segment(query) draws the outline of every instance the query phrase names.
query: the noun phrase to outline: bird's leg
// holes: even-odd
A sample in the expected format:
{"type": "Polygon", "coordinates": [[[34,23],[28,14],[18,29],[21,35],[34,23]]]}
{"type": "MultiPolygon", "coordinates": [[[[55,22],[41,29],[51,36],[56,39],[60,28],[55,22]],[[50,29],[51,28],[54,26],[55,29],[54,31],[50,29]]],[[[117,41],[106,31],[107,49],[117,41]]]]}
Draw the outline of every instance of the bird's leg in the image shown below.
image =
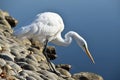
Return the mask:
{"type": "Polygon", "coordinates": [[[52,71],[58,75],[59,75],[61,74],[57,71],[56,70],[53,66],[52,63],[51,63],[49,58],[46,53],[47,46],[48,40],[46,40],[45,43],[43,51],[44,56],[45,56],[47,61],[49,64],[49,66],[51,70],[52,71]]]}

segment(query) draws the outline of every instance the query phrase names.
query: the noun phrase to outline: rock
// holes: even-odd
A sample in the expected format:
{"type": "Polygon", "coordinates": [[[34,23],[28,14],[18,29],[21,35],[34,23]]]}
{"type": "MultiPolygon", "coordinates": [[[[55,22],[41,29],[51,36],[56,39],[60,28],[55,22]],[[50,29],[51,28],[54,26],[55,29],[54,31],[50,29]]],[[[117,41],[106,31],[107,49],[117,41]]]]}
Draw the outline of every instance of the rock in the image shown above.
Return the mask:
{"type": "Polygon", "coordinates": [[[7,65],[8,63],[12,68],[13,70],[19,73],[21,70],[22,72],[22,68],[17,64],[11,61],[7,61],[7,65]]]}
{"type": "Polygon", "coordinates": [[[44,70],[49,70],[49,66],[48,65],[45,61],[41,61],[39,64],[39,67],[44,70]]]}
{"type": "Polygon", "coordinates": [[[0,67],[0,75],[2,73],[2,69],[0,67]]]}
{"type": "Polygon", "coordinates": [[[66,70],[61,68],[57,68],[58,71],[63,75],[65,75],[65,77],[71,77],[71,74],[66,70]]]}
{"type": "Polygon", "coordinates": [[[26,79],[27,80],[37,80],[35,78],[31,76],[27,76],[26,79]]]}
{"type": "Polygon", "coordinates": [[[13,27],[17,25],[18,21],[12,17],[9,14],[8,12],[0,10],[0,18],[1,20],[6,20],[6,22],[3,23],[8,24],[6,26],[9,26],[10,27],[10,26],[13,27]],[[8,25],[9,24],[9,25],[8,25]]]}
{"type": "Polygon", "coordinates": [[[39,63],[34,61],[35,60],[30,59],[26,59],[26,61],[28,64],[36,66],[36,67],[39,66],[39,63]]]}
{"type": "Polygon", "coordinates": [[[25,71],[21,71],[20,73],[19,71],[19,75],[25,77],[29,76],[25,71]]]}
{"type": "Polygon", "coordinates": [[[37,80],[45,80],[43,79],[39,76],[40,74],[34,71],[26,70],[23,71],[26,72],[28,75],[33,77],[37,80]]]}
{"type": "Polygon", "coordinates": [[[75,80],[103,80],[103,78],[101,76],[94,73],[86,72],[80,72],[82,73],[77,73],[72,76],[75,80]]]}
{"type": "Polygon", "coordinates": [[[29,55],[27,55],[26,58],[28,58],[36,62],[37,62],[37,59],[31,54],[29,55]]]}
{"type": "Polygon", "coordinates": [[[4,59],[0,58],[0,67],[2,67],[6,65],[6,61],[4,59]]]}
{"type": "Polygon", "coordinates": [[[21,66],[23,69],[28,70],[36,71],[36,69],[34,65],[27,64],[23,64],[25,65],[21,66]]]}
{"type": "Polygon", "coordinates": [[[49,80],[58,80],[58,76],[55,74],[45,70],[42,70],[38,72],[42,74],[46,77],[43,78],[47,77],[49,80]]]}
{"type": "Polygon", "coordinates": [[[7,76],[6,80],[20,80],[18,79],[14,76],[7,76]]]}
{"type": "Polygon", "coordinates": [[[55,68],[62,68],[68,71],[70,71],[71,67],[71,65],[67,64],[59,64],[55,66],[57,67],[55,68]]]}
{"type": "Polygon", "coordinates": [[[9,53],[1,53],[0,56],[0,58],[5,59],[3,60],[14,61],[14,56],[9,53]]]}
{"type": "Polygon", "coordinates": [[[6,21],[7,20],[11,27],[15,27],[17,25],[18,21],[14,18],[10,16],[5,16],[6,21]]]}
{"type": "Polygon", "coordinates": [[[51,60],[53,60],[57,58],[56,51],[55,52],[55,47],[52,46],[48,46],[46,51],[48,56],[50,59],[51,60]]]}
{"type": "Polygon", "coordinates": [[[0,11],[0,23],[1,25],[5,25],[6,26],[1,26],[2,29],[6,28],[7,29],[11,29],[11,27],[7,21],[6,22],[5,15],[4,14],[6,13],[1,10],[0,11]]]}
{"type": "Polygon", "coordinates": [[[38,62],[45,61],[46,61],[46,60],[45,56],[41,53],[39,54],[33,54],[33,55],[36,59],[38,62]]]}

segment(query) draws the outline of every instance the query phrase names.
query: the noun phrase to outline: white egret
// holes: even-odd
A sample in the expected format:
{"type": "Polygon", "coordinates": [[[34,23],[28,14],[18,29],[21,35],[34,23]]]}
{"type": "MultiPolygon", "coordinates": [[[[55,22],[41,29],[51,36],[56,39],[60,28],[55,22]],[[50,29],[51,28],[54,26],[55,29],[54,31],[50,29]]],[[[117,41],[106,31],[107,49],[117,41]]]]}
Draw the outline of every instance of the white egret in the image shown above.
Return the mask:
{"type": "Polygon", "coordinates": [[[15,30],[14,31],[14,35],[21,38],[24,37],[31,38],[37,40],[38,40],[42,43],[45,43],[45,47],[44,48],[43,53],[45,56],[47,60],[50,64],[54,71],[55,72],[56,72],[54,68],[51,64],[51,63],[46,54],[46,47],[48,42],[51,42],[57,45],[63,46],[67,46],[68,45],[72,42],[72,37],[75,40],[82,49],[84,52],[85,50],[85,52],[92,61],[94,63],[95,63],[93,58],[90,53],[88,49],[87,42],[77,33],[73,31],[69,31],[69,32],[65,34],[65,38],[64,40],[61,36],[61,33],[64,29],[64,24],[62,19],[57,13],[51,12],[43,12],[45,13],[38,14],[36,19],[29,25],[21,27],[15,30]]]}

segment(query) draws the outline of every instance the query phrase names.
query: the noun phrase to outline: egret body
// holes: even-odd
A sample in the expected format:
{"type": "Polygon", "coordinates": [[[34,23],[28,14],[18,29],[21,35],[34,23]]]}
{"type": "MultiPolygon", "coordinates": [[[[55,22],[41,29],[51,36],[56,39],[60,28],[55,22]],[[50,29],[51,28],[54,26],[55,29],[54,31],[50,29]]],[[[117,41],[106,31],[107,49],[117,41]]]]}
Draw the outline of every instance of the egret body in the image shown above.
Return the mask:
{"type": "MultiPolygon", "coordinates": [[[[73,31],[69,31],[69,32],[65,34],[65,38],[63,38],[61,37],[61,33],[64,29],[64,24],[62,19],[57,13],[49,12],[43,12],[45,13],[38,14],[36,19],[29,25],[21,27],[15,30],[14,31],[14,35],[18,37],[19,38],[24,38],[22,37],[31,38],[37,40],[38,40],[42,43],[45,43],[45,47],[43,51],[44,54],[46,50],[46,46],[48,42],[51,42],[57,45],[64,46],[68,46],[72,41],[73,38],[82,49],[86,53],[93,63],[94,63],[94,60],[90,53],[88,49],[87,43],[84,38],[83,38],[77,33],[73,31]]],[[[47,59],[47,54],[46,57],[47,59]]]]}

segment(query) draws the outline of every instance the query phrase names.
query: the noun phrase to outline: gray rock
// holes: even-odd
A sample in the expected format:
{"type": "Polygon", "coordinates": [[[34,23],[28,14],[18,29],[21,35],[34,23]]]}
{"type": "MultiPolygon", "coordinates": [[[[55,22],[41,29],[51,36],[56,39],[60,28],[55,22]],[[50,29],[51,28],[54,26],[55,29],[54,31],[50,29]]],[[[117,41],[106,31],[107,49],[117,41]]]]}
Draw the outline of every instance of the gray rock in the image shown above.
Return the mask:
{"type": "Polygon", "coordinates": [[[26,80],[26,78],[22,77],[24,76],[14,75],[18,80],[26,80]]]}
{"type": "Polygon", "coordinates": [[[17,25],[18,21],[12,17],[10,16],[5,16],[6,21],[7,20],[11,27],[15,27],[17,25]]]}
{"type": "Polygon", "coordinates": [[[0,58],[0,67],[2,67],[6,65],[6,61],[4,59],[0,58]]]}
{"type": "Polygon", "coordinates": [[[40,74],[34,71],[26,70],[24,70],[28,75],[33,77],[37,80],[45,80],[43,79],[39,76],[40,74]]]}
{"type": "Polygon", "coordinates": [[[12,49],[11,47],[11,54],[12,54],[17,57],[20,58],[21,56],[18,49],[17,49],[13,47],[12,49]]]}
{"type": "Polygon", "coordinates": [[[31,76],[27,76],[26,79],[27,80],[37,80],[35,78],[31,76]]]}
{"type": "Polygon", "coordinates": [[[86,72],[80,72],[82,73],[77,73],[73,75],[73,78],[76,80],[103,80],[103,78],[101,76],[94,73],[86,72]]]}
{"type": "Polygon", "coordinates": [[[42,70],[38,72],[42,74],[50,80],[58,80],[58,76],[55,74],[46,70],[42,70]]]}
{"type": "Polygon", "coordinates": [[[57,68],[57,69],[61,74],[66,76],[67,77],[71,77],[71,74],[66,70],[61,68],[57,68]]]}
{"type": "Polygon", "coordinates": [[[29,55],[27,55],[26,58],[28,58],[36,62],[37,62],[37,59],[31,54],[29,55]]]}
{"type": "Polygon", "coordinates": [[[62,68],[68,71],[70,71],[71,67],[71,65],[67,64],[59,64],[55,66],[57,67],[55,68],[62,68]]]}
{"type": "Polygon", "coordinates": [[[9,53],[1,53],[0,56],[0,58],[5,59],[3,60],[14,61],[14,57],[16,56],[14,56],[9,53]]]}
{"type": "Polygon", "coordinates": [[[42,70],[46,70],[50,69],[47,62],[43,61],[42,60],[39,64],[39,68],[44,69],[42,70]]]}
{"type": "Polygon", "coordinates": [[[13,70],[19,73],[21,70],[22,72],[22,68],[17,64],[11,61],[7,61],[7,65],[8,64],[13,68],[11,69],[15,69],[13,70]]]}
{"type": "Polygon", "coordinates": [[[39,54],[33,54],[33,55],[36,59],[38,62],[45,61],[46,61],[46,60],[45,56],[41,53],[39,54]]]}
{"type": "Polygon", "coordinates": [[[21,71],[20,73],[19,71],[19,75],[25,77],[29,76],[25,71],[21,71]]]}
{"type": "Polygon", "coordinates": [[[0,24],[5,25],[4,29],[5,28],[11,29],[11,26],[10,25],[5,18],[5,16],[7,12],[0,10],[0,24]]]}
{"type": "Polygon", "coordinates": [[[38,66],[39,66],[39,63],[31,59],[26,58],[26,62],[31,65],[38,66]]]}
{"type": "Polygon", "coordinates": [[[0,75],[2,73],[2,69],[0,67],[0,75]]]}
{"type": "Polygon", "coordinates": [[[57,56],[56,51],[54,46],[48,46],[46,50],[47,55],[51,61],[52,60],[53,60],[57,58],[57,56]]]}
{"type": "Polygon", "coordinates": [[[36,71],[36,69],[34,65],[31,65],[25,62],[17,62],[17,64],[21,66],[22,69],[29,70],[36,71]]]}

